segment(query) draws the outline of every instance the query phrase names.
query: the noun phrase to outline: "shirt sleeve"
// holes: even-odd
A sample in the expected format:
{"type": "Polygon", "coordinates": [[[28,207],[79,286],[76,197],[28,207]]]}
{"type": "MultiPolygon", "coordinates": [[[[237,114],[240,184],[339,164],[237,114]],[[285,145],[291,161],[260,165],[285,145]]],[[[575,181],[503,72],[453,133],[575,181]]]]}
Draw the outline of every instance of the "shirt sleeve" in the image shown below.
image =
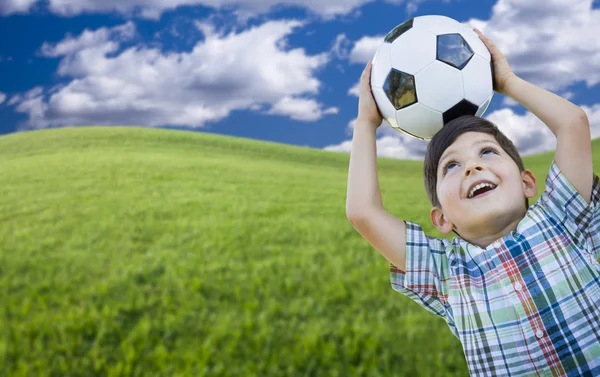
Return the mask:
{"type": "Polygon", "coordinates": [[[419,224],[406,221],[406,272],[390,263],[390,281],[393,289],[407,296],[429,311],[445,319],[448,306],[448,283],[449,272],[445,248],[451,241],[426,236],[419,224]]]}
{"type": "Polygon", "coordinates": [[[575,239],[579,240],[585,247],[587,251],[593,254],[595,259],[600,258],[600,179],[594,172],[593,177],[591,200],[588,205],[585,200],[561,171],[555,161],[553,161],[545,182],[546,188],[540,199],[544,205],[557,220],[565,225],[575,239]]]}

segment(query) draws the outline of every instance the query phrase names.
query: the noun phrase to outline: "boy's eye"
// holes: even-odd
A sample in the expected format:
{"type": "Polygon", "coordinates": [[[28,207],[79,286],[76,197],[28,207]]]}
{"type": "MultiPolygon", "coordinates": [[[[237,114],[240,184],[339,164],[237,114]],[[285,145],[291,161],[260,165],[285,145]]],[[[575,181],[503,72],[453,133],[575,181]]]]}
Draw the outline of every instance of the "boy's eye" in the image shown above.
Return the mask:
{"type": "Polygon", "coordinates": [[[497,154],[496,150],[492,148],[487,147],[489,148],[484,148],[481,153],[483,155],[487,153],[488,152],[492,153],[497,154]]]}
{"type": "Polygon", "coordinates": [[[458,165],[454,162],[450,162],[446,164],[443,170],[443,174],[445,175],[448,171],[458,165]]]}

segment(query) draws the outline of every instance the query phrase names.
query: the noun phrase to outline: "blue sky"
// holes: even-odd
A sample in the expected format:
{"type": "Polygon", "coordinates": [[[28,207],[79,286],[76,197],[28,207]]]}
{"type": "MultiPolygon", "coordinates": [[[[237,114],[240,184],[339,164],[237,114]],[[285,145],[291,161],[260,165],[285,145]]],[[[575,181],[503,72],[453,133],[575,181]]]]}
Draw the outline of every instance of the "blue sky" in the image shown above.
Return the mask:
{"type": "MultiPolygon", "coordinates": [[[[600,42],[594,37],[600,33],[600,17],[592,0],[549,0],[541,10],[537,0],[403,0],[331,0],[327,2],[291,0],[155,0],[150,7],[142,0],[105,1],[101,0],[3,0],[0,4],[0,135],[53,127],[96,125],[128,125],[162,127],[221,134],[344,152],[348,152],[358,99],[353,93],[363,67],[388,31],[406,19],[420,15],[441,14],[482,30],[500,46],[518,75],[570,99],[588,112],[594,138],[600,136],[600,42]]],[[[524,155],[554,149],[554,137],[531,113],[502,95],[496,95],[485,115],[507,133],[524,155]]],[[[384,124],[378,132],[378,155],[396,158],[421,158],[427,142],[408,138],[384,124]]]]}

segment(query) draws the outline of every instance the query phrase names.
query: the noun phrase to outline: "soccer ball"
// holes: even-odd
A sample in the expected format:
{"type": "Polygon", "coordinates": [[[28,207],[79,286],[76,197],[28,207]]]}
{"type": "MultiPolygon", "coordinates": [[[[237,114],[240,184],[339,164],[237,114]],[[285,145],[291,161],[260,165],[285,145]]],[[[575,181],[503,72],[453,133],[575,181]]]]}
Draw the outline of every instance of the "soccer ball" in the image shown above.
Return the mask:
{"type": "Polygon", "coordinates": [[[453,19],[443,16],[430,15],[412,18],[397,26],[388,33],[378,48],[373,58],[371,76],[371,86],[374,99],[383,118],[394,129],[419,139],[428,140],[448,122],[462,115],[482,116],[487,109],[493,96],[493,68],[489,51],[473,30],[453,19]]]}

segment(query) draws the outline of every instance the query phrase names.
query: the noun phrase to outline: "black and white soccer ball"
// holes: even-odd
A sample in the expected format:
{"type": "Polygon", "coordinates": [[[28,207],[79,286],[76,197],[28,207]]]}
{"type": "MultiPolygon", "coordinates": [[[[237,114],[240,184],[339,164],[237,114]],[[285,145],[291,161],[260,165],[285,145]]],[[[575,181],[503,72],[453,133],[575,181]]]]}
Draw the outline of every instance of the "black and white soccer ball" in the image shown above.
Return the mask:
{"type": "Polygon", "coordinates": [[[392,128],[419,139],[429,140],[448,122],[462,115],[482,116],[491,102],[493,95],[493,68],[489,51],[473,30],[453,19],[444,16],[428,15],[413,18],[402,23],[389,32],[377,50],[373,59],[371,77],[372,92],[380,112],[384,119],[392,128]]]}

